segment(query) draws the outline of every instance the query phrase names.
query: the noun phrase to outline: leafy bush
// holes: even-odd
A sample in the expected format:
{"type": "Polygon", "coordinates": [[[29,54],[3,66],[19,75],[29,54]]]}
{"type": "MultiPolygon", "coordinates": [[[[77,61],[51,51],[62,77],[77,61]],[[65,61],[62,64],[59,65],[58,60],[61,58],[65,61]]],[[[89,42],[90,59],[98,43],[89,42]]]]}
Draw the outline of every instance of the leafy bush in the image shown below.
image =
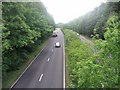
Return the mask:
{"type": "Polygon", "coordinates": [[[35,49],[40,43],[38,45],[38,42],[40,42],[45,39],[48,38],[54,29],[55,25],[53,17],[48,13],[42,2],[3,2],[2,5],[2,22],[3,26],[2,31],[2,46],[3,64],[3,74],[4,72],[3,78],[6,72],[7,73],[9,71],[13,71],[17,69],[18,69],[19,66],[28,59],[28,54],[32,53],[35,49]]]}
{"type": "Polygon", "coordinates": [[[70,83],[69,81],[68,87],[76,88],[74,87],[81,88],[117,88],[118,86],[118,77],[119,69],[118,71],[119,59],[120,53],[118,48],[120,47],[119,45],[120,39],[119,35],[118,35],[120,27],[120,23],[117,16],[116,15],[110,17],[107,22],[106,32],[104,34],[105,40],[100,40],[102,39],[96,40],[95,41],[95,49],[98,51],[93,53],[90,48],[88,44],[84,43],[83,43],[78,39],[76,34],[70,30],[64,30],[65,38],[66,49],[67,57],[67,68],[68,68],[70,83]]]}

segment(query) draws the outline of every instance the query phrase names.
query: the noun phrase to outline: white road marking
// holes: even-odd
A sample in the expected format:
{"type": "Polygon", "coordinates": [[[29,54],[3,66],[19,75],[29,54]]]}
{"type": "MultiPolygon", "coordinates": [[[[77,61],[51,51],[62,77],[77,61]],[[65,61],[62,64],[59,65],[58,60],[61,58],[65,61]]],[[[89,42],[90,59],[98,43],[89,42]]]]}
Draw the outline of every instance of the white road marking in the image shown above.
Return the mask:
{"type": "Polygon", "coordinates": [[[23,72],[12,85],[9,90],[11,90],[13,87],[18,81],[27,70],[32,64],[34,62],[38,56],[44,49],[48,44],[48,42],[43,48],[37,55],[33,60],[27,67],[23,72]]]}
{"type": "Polygon", "coordinates": [[[42,79],[43,75],[42,73],[39,79],[39,83],[42,79]]]}
{"type": "Polygon", "coordinates": [[[64,35],[63,37],[63,87],[64,89],[66,85],[65,84],[65,53],[64,40],[64,35]]]}
{"type": "Polygon", "coordinates": [[[52,51],[53,53],[53,48],[52,51]]]}
{"type": "Polygon", "coordinates": [[[48,62],[50,59],[51,58],[48,58],[48,62]]]}

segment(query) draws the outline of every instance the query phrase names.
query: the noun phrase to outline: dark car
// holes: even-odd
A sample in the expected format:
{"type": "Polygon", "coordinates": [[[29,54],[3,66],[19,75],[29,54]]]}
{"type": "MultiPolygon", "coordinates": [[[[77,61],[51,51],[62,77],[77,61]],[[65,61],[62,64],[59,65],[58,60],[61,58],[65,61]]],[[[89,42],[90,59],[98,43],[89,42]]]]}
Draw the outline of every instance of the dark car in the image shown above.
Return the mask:
{"type": "Polygon", "coordinates": [[[57,33],[54,31],[52,35],[53,37],[57,37],[57,33]]]}
{"type": "Polygon", "coordinates": [[[54,34],[51,36],[56,37],[57,37],[57,34],[54,34]]]}

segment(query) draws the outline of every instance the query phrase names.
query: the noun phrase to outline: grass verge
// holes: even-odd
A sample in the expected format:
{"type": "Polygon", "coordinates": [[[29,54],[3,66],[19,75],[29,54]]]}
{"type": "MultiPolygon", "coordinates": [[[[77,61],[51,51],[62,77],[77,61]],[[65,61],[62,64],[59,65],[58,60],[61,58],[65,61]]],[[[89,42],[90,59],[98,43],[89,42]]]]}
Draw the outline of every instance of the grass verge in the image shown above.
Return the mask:
{"type": "Polygon", "coordinates": [[[93,53],[89,47],[89,44],[81,42],[76,34],[76,33],[71,30],[66,30],[68,29],[64,30],[63,29],[65,40],[65,47],[66,63],[66,87],[68,88],[72,88],[70,87],[75,88],[77,86],[78,78],[75,77],[79,77],[79,74],[75,73],[77,72],[77,67],[76,67],[79,62],[82,62],[82,60],[85,61],[88,57],[92,55],[93,53]]]}
{"type": "MultiPolygon", "coordinates": [[[[89,45],[90,44],[81,42],[77,36],[74,32],[75,31],[65,29],[64,31],[65,43],[66,59],[66,74],[69,74],[67,75],[66,76],[66,87],[69,88],[117,88],[118,86],[118,60],[120,59],[116,58],[117,53],[116,52],[116,51],[119,52],[116,47],[115,52],[110,52],[112,49],[113,48],[115,49],[110,39],[107,38],[105,42],[105,40],[97,40],[95,44],[95,46],[98,48],[95,48],[97,52],[94,53],[89,47],[89,45]],[[112,57],[108,56],[111,55],[112,57]]],[[[108,35],[112,34],[110,33],[111,34],[106,34],[108,35]]],[[[116,40],[115,42],[117,43],[116,40]]]]}
{"type": "Polygon", "coordinates": [[[2,83],[3,88],[9,88],[21,74],[27,67],[37,55],[43,48],[48,42],[48,39],[46,40],[41,44],[37,47],[36,46],[36,50],[32,53],[30,54],[28,60],[19,67],[19,70],[14,71],[7,73],[6,77],[4,78],[3,85],[2,83]]]}

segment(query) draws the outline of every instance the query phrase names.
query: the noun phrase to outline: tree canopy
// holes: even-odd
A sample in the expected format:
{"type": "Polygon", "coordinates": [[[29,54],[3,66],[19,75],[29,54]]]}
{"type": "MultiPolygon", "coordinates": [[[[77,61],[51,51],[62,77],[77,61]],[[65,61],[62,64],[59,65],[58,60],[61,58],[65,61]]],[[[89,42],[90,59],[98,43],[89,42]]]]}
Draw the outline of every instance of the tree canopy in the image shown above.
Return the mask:
{"type": "Polygon", "coordinates": [[[98,7],[94,9],[95,10],[89,12],[83,16],[80,16],[80,17],[73,20],[69,22],[64,25],[64,28],[68,28],[73,30],[79,33],[90,37],[92,35],[99,34],[99,38],[100,38],[104,39],[104,35],[103,34],[105,31],[106,23],[108,18],[111,14],[120,12],[119,6],[120,8],[120,2],[106,2],[108,3],[103,3],[98,7]]]}
{"type": "Polygon", "coordinates": [[[2,34],[2,43],[3,49],[2,47],[3,59],[3,74],[8,71],[10,71],[17,68],[19,64],[25,61],[27,57],[27,55],[30,51],[32,48],[36,47],[37,43],[37,41],[41,41],[45,39],[50,36],[55,27],[55,23],[53,18],[47,11],[44,5],[40,2],[3,2],[2,5],[2,21],[3,25],[2,29],[3,33],[2,34]]]}

